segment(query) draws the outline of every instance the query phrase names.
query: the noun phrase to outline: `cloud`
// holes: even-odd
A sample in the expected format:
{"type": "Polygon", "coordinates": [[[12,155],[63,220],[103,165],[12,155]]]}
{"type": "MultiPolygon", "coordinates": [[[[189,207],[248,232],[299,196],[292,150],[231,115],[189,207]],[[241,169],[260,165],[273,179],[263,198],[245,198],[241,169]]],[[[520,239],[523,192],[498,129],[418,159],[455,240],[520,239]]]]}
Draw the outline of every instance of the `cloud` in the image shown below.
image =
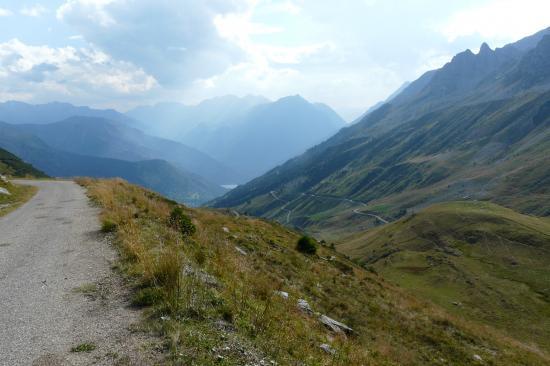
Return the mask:
{"type": "Polygon", "coordinates": [[[246,7],[245,2],[216,0],[207,1],[197,0],[144,0],[140,1],[124,0],[69,0],[57,9],[57,18],[74,27],[87,40],[114,58],[132,63],[154,76],[159,83],[166,87],[181,87],[187,85],[197,78],[205,78],[222,72],[228,67],[240,61],[243,56],[241,49],[220,36],[214,23],[215,17],[221,14],[237,12],[246,7]]]}
{"type": "Polygon", "coordinates": [[[20,13],[23,15],[31,17],[39,17],[46,13],[48,10],[43,6],[39,4],[36,4],[32,6],[26,6],[21,9],[20,13]]]}
{"type": "Polygon", "coordinates": [[[12,11],[9,10],[4,8],[0,8],[0,17],[4,17],[13,15],[12,11]]]}
{"type": "Polygon", "coordinates": [[[140,95],[152,91],[157,85],[155,79],[139,68],[129,63],[115,60],[103,52],[90,48],[80,48],[66,47],[56,48],[45,46],[32,46],[15,39],[0,44],[0,96],[13,96],[18,95],[34,101],[51,100],[85,101],[86,104],[96,101],[103,102],[107,99],[136,98],[140,95]]]}
{"type": "Polygon", "coordinates": [[[459,38],[474,35],[479,35],[483,38],[496,40],[502,43],[516,40],[534,33],[550,25],[548,14],[550,14],[550,2],[542,0],[492,0],[483,4],[461,10],[450,16],[443,26],[440,27],[440,32],[445,35],[449,42],[452,42],[459,38]]]}

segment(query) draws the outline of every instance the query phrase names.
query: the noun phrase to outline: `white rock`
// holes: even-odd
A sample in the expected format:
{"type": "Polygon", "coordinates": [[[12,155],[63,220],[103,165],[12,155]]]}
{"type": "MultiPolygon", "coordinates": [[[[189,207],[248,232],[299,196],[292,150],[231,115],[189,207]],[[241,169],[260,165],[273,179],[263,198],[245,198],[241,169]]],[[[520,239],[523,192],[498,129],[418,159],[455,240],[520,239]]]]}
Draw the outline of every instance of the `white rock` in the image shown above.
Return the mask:
{"type": "Polygon", "coordinates": [[[299,299],[297,303],[297,307],[302,311],[308,313],[313,313],[313,311],[311,307],[307,301],[303,299],[299,299]]]}
{"type": "Polygon", "coordinates": [[[223,227],[222,230],[227,233],[231,232],[230,231],[227,227],[223,227]]]}
{"type": "Polygon", "coordinates": [[[287,298],[288,300],[289,296],[288,292],[282,291],[275,291],[276,294],[286,300],[287,298]]]}
{"type": "Polygon", "coordinates": [[[333,331],[339,333],[345,332],[346,333],[352,333],[353,329],[344,324],[333,319],[325,315],[321,315],[319,319],[321,323],[333,331]]]}
{"type": "Polygon", "coordinates": [[[6,176],[0,174],[0,180],[6,183],[8,182],[8,180],[6,176]]]}
{"type": "Polygon", "coordinates": [[[482,357],[476,354],[473,355],[474,360],[478,361],[482,361],[483,360],[482,357]]]}
{"type": "Polygon", "coordinates": [[[0,187],[0,194],[9,195],[11,195],[11,193],[6,189],[2,187],[0,187]]]}
{"type": "Polygon", "coordinates": [[[329,345],[327,344],[321,344],[320,347],[322,350],[329,354],[335,354],[336,351],[329,345]]]}
{"type": "Polygon", "coordinates": [[[243,249],[237,246],[235,246],[236,251],[240,253],[241,254],[246,256],[247,254],[247,252],[243,249]]]}

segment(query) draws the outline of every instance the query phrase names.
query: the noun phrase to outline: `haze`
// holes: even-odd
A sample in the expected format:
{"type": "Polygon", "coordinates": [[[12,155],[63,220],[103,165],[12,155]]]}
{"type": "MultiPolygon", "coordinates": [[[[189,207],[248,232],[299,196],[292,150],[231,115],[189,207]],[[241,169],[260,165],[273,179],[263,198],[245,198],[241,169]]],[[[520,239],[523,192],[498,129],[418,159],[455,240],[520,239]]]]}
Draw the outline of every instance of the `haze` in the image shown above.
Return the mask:
{"type": "Polygon", "coordinates": [[[333,1],[214,1],[51,0],[42,2],[0,1],[0,101],[17,100],[33,103],[60,101],[125,111],[139,105],[170,101],[194,104],[208,98],[230,94],[239,96],[260,95],[275,100],[283,96],[299,94],[309,100],[328,104],[349,122],[357,117],[368,107],[384,99],[405,82],[414,80],[424,72],[442,66],[455,54],[467,48],[476,51],[484,40],[493,48],[531,34],[545,27],[550,8],[550,2],[537,0],[435,1],[408,1],[344,0],[335,5],[333,1]]]}

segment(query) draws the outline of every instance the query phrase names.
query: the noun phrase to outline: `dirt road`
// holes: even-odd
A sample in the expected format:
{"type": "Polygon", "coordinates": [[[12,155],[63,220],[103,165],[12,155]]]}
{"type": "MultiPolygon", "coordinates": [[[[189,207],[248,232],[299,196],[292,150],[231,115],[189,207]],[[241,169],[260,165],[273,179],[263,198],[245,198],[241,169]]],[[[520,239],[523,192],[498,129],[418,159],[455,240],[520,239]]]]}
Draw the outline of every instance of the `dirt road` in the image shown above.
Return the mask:
{"type": "Polygon", "coordinates": [[[140,313],[128,307],[128,297],[120,278],[110,269],[116,258],[116,253],[109,243],[99,232],[98,210],[90,206],[84,190],[73,182],[53,181],[38,181],[24,183],[39,186],[39,190],[35,197],[18,209],[0,220],[0,366],[27,365],[111,365],[120,362],[124,364],[152,364],[154,356],[150,351],[139,351],[146,340],[146,334],[130,330],[139,321],[140,313]],[[89,352],[72,352],[71,348],[85,344],[94,349],[89,352]]]}

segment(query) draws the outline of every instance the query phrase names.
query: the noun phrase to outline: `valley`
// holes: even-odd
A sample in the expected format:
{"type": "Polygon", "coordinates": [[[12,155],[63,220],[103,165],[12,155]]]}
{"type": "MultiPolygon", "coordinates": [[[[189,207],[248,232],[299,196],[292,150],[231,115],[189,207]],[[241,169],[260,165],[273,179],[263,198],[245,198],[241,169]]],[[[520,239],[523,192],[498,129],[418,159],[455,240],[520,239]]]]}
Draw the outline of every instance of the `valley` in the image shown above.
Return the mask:
{"type": "Polygon", "coordinates": [[[244,365],[249,366],[391,366],[442,365],[541,366],[550,364],[550,29],[544,16],[550,9],[545,2],[443,2],[345,1],[340,4],[304,1],[106,1],[60,0],[54,4],[2,4],[0,52],[0,342],[0,366],[244,365]]]}

